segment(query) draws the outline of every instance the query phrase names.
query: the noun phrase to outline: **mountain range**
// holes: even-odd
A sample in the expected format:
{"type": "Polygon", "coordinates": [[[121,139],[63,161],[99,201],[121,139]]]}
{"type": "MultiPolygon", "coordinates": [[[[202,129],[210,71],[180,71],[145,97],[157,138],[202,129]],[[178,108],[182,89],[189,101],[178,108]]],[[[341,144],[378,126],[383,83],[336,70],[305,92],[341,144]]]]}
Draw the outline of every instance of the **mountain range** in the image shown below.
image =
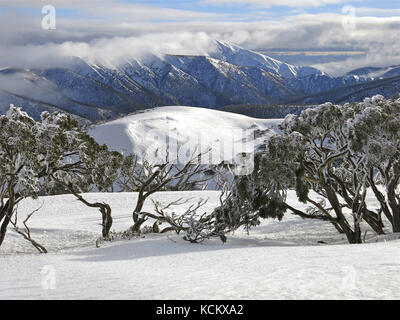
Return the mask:
{"type": "Polygon", "coordinates": [[[394,66],[387,68],[365,68],[352,71],[342,77],[332,77],[316,68],[305,66],[294,66],[277,60],[260,53],[216,40],[208,56],[166,55],[148,54],[141,58],[126,59],[113,65],[87,62],[77,57],[70,57],[63,67],[53,67],[38,69],[4,68],[0,70],[0,113],[6,112],[10,104],[20,106],[36,119],[43,110],[68,112],[86,121],[99,121],[119,117],[139,110],[169,105],[183,105],[218,109],[225,106],[238,104],[287,105],[323,103],[327,101],[338,102],[359,101],[368,96],[379,94],[386,96],[392,96],[400,92],[400,66],[394,66]]]}

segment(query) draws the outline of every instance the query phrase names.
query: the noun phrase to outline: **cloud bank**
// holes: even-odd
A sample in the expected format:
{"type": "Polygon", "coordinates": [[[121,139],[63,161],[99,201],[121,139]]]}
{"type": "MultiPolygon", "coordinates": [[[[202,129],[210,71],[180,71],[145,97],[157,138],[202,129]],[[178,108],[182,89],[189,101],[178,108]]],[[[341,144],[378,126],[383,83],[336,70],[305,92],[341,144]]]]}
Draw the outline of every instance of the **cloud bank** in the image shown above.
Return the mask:
{"type": "MultiPolygon", "coordinates": [[[[86,60],[97,61],[113,64],[127,58],[141,57],[148,52],[178,54],[206,54],[212,50],[212,41],[216,39],[234,43],[249,49],[260,50],[282,49],[287,50],[325,49],[336,50],[354,50],[367,52],[364,58],[351,58],[341,63],[330,63],[316,66],[327,72],[336,75],[346,72],[350,69],[368,65],[383,66],[400,63],[400,43],[399,39],[400,17],[350,16],[338,13],[328,13],[312,14],[302,13],[274,19],[251,21],[241,21],[238,16],[181,10],[125,3],[116,0],[106,1],[100,0],[83,2],[78,8],[72,1],[53,1],[57,9],[68,10],[69,14],[57,15],[57,30],[42,30],[41,25],[42,16],[38,5],[46,2],[25,0],[19,3],[32,10],[22,13],[12,1],[0,11],[0,67],[22,67],[26,68],[45,67],[63,64],[69,56],[78,56],[86,60]],[[345,26],[346,19],[352,19],[352,27],[345,26]]],[[[275,5],[277,1],[206,0],[210,2],[228,3],[241,2],[275,5]]],[[[315,4],[341,3],[341,0],[323,0],[317,1],[301,0],[304,6],[315,4]]],[[[373,12],[372,8],[363,8],[359,11],[365,15],[373,12]]],[[[288,6],[294,6],[295,1],[288,0],[283,3],[288,6]]]]}

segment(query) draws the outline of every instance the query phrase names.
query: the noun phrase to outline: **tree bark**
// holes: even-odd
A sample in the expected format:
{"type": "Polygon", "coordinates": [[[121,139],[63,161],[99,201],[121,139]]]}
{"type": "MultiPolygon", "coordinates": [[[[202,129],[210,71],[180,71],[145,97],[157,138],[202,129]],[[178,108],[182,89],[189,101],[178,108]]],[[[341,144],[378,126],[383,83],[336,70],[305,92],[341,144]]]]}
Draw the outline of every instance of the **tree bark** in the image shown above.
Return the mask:
{"type": "Polygon", "coordinates": [[[393,217],[387,204],[384,196],[379,190],[374,181],[373,168],[370,169],[370,174],[368,180],[370,184],[375,196],[379,202],[382,210],[384,214],[389,221],[392,225],[393,227],[393,217]]]}
{"type": "Polygon", "coordinates": [[[9,200],[7,200],[7,201],[1,209],[0,207],[0,224],[1,222],[4,218],[6,216],[9,204],[9,200]]]}
{"type": "Polygon", "coordinates": [[[100,209],[100,211],[102,215],[102,227],[103,227],[102,231],[102,235],[104,239],[109,239],[110,237],[110,233],[113,222],[112,216],[111,213],[111,207],[107,204],[96,203],[100,209]]]}
{"type": "Polygon", "coordinates": [[[363,220],[372,228],[375,233],[379,235],[383,235],[385,234],[384,229],[383,231],[384,226],[382,221],[376,213],[368,210],[365,208],[363,208],[363,220]]]}
{"type": "Polygon", "coordinates": [[[111,207],[108,205],[109,204],[96,202],[97,203],[90,203],[79,194],[77,193],[73,187],[73,186],[69,185],[68,187],[71,192],[76,198],[87,206],[90,207],[94,208],[98,208],[102,215],[102,235],[104,239],[109,239],[110,237],[110,232],[113,222],[111,211],[111,207]]]}
{"type": "Polygon", "coordinates": [[[9,199],[8,200],[2,209],[1,216],[2,214],[2,220],[0,220],[1,225],[0,228],[0,248],[4,240],[7,232],[7,228],[11,220],[12,216],[14,212],[14,208],[16,203],[16,198],[15,200],[16,195],[14,192],[13,182],[11,182],[8,187],[8,195],[9,199]]]}
{"type": "Polygon", "coordinates": [[[397,183],[391,183],[390,185],[389,183],[387,194],[388,192],[388,199],[389,205],[392,211],[393,219],[393,224],[392,222],[393,228],[393,232],[396,233],[400,232],[400,205],[397,200],[396,197],[396,189],[397,183]]]}
{"type": "Polygon", "coordinates": [[[328,185],[324,184],[323,186],[326,191],[327,195],[327,197],[334,210],[336,214],[337,220],[337,222],[345,234],[349,243],[353,244],[362,243],[361,234],[361,232],[357,232],[357,230],[353,231],[342,212],[342,209],[339,201],[334,190],[330,187],[328,185]]]}
{"type": "Polygon", "coordinates": [[[7,228],[11,220],[13,213],[14,209],[13,200],[9,200],[8,203],[7,208],[5,211],[2,222],[0,228],[0,248],[4,240],[7,232],[7,228]]]}

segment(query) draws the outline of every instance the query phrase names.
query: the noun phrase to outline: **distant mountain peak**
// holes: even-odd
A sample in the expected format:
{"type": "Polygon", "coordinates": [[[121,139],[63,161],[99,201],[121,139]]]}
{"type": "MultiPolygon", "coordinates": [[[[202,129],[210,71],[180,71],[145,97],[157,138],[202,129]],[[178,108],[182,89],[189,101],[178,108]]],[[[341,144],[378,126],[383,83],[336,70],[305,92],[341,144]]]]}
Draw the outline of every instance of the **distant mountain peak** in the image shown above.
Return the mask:
{"type": "Polygon", "coordinates": [[[264,54],[221,41],[214,41],[213,48],[208,55],[179,55],[147,53],[139,57],[129,57],[112,64],[101,62],[96,63],[75,57],[66,58],[64,64],[58,66],[50,65],[42,69],[24,69],[10,68],[0,70],[0,114],[8,110],[10,103],[24,108],[31,115],[38,118],[43,110],[69,112],[81,118],[95,121],[113,118],[143,109],[166,105],[184,105],[217,109],[229,105],[250,105],[259,104],[268,105],[294,103],[318,103],[328,101],[361,101],[367,96],[381,94],[388,97],[400,92],[399,68],[393,67],[386,71],[387,81],[365,79],[356,75],[349,75],[333,78],[312,67],[295,66],[272,58],[264,54]]]}
{"type": "Polygon", "coordinates": [[[316,74],[317,75],[323,75],[323,72],[313,67],[295,66],[275,59],[255,51],[243,48],[237,45],[228,43],[223,41],[215,40],[210,55],[211,57],[228,62],[232,64],[247,67],[258,67],[287,78],[291,78],[304,77],[316,74]]]}

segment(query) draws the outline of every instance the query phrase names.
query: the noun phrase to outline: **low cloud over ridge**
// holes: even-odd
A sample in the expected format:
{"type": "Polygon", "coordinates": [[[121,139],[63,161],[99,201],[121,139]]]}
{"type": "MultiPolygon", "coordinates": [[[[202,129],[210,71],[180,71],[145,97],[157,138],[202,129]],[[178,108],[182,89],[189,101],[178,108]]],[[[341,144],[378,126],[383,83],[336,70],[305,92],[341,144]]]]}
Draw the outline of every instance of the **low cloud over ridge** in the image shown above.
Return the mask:
{"type": "MultiPolygon", "coordinates": [[[[2,6],[0,25],[2,31],[0,35],[0,67],[20,67],[31,68],[63,63],[66,57],[74,55],[89,60],[116,63],[121,59],[139,57],[147,52],[181,54],[206,54],[212,50],[212,40],[216,39],[234,43],[249,49],[262,50],[282,49],[293,50],[312,49],[357,50],[366,52],[365,57],[350,58],[344,62],[318,65],[319,68],[332,74],[341,74],[353,68],[369,65],[383,66],[400,63],[400,46],[399,41],[400,17],[353,17],[354,28],[347,28],[342,24],[346,16],[340,13],[324,13],[314,14],[302,13],[279,18],[244,21],[238,16],[172,9],[150,6],[129,4],[118,1],[88,1],[78,8],[70,1],[52,1],[59,7],[73,12],[57,15],[57,30],[42,30],[41,25],[42,16],[39,9],[43,1],[24,1],[20,2],[28,9],[21,14],[14,1],[2,6]]],[[[364,8],[361,12],[373,12],[364,8]]]]}

